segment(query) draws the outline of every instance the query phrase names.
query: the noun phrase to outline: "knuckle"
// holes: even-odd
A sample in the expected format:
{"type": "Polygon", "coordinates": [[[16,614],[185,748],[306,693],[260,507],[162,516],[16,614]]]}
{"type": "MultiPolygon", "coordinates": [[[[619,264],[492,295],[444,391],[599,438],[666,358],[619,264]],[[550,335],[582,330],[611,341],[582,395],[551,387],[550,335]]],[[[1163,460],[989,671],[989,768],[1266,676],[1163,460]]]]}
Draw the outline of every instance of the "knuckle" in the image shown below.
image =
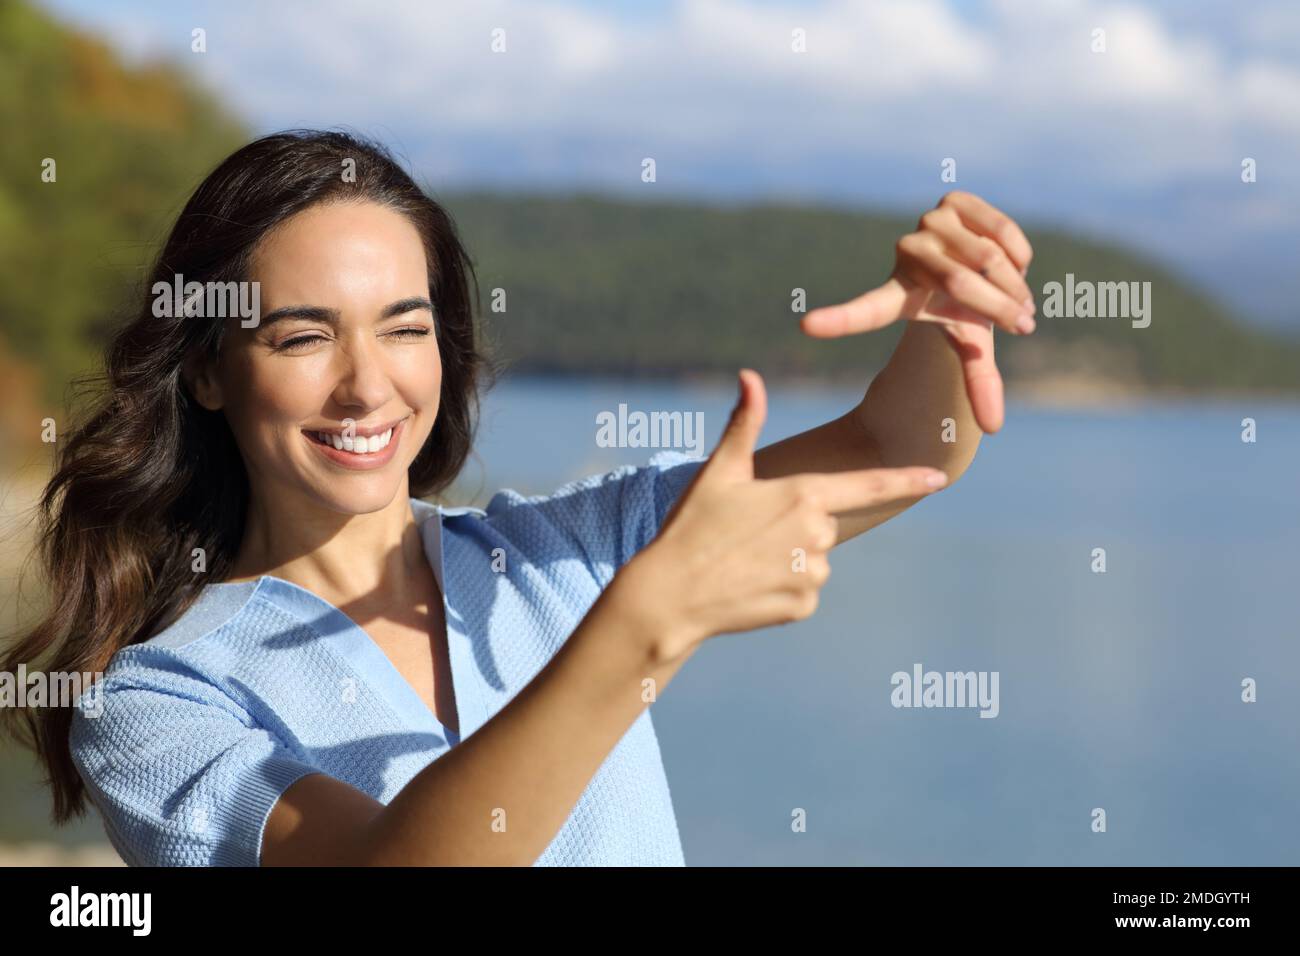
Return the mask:
{"type": "Polygon", "coordinates": [[[1014,242],[1018,236],[1018,230],[1014,223],[1009,218],[1002,216],[995,220],[994,233],[998,242],[1004,247],[1014,242]]]}
{"type": "Polygon", "coordinates": [[[819,494],[811,489],[801,492],[797,500],[797,508],[804,515],[804,519],[810,526],[817,516],[824,511],[823,503],[819,494]]]}
{"type": "Polygon", "coordinates": [[[870,474],[864,480],[864,491],[869,495],[873,497],[878,497],[884,492],[887,487],[887,481],[886,477],[879,474],[870,474]]]}
{"type": "Polygon", "coordinates": [[[823,558],[809,564],[809,570],[815,585],[819,588],[825,584],[831,575],[831,567],[829,562],[823,558]]]}
{"type": "Polygon", "coordinates": [[[914,258],[920,257],[929,251],[940,247],[941,243],[934,233],[923,228],[919,231],[907,234],[898,240],[896,244],[896,251],[900,254],[914,258]]]}
{"type": "Polygon", "coordinates": [[[976,262],[981,268],[989,269],[1000,264],[1005,257],[1003,250],[996,242],[988,237],[980,237],[978,241],[978,249],[976,253],[976,262]]]}
{"type": "Polygon", "coordinates": [[[797,599],[796,606],[797,619],[806,619],[814,614],[819,604],[819,593],[815,590],[807,591],[797,599]]]}
{"type": "Polygon", "coordinates": [[[951,269],[942,276],[941,283],[942,289],[953,298],[962,299],[971,293],[971,281],[972,273],[959,269],[951,269]]]}
{"type": "Polygon", "coordinates": [[[805,480],[800,480],[793,486],[793,502],[797,510],[806,515],[810,515],[821,510],[821,496],[812,482],[805,480]]]}
{"type": "Polygon", "coordinates": [[[946,207],[942,208],[937,207],[922,214],[919,220],[919,226],[924,229],[934,229],[942,225],[948,217],[946,207]]]}

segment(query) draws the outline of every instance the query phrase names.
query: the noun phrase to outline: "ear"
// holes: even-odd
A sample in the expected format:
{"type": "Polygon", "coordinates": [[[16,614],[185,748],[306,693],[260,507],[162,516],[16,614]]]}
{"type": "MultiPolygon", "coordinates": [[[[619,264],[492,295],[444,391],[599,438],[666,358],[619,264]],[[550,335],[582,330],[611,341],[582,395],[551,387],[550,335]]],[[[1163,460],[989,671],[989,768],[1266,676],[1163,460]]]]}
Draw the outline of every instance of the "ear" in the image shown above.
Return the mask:
{"type": "Polygon", "coordinates": [[[182,377],[189,392],[202,407],[211,411],[218,411],[224,403],[220,382],[216,372],[216,361],[200,352],[195,352],[186,357],[182,365],[182,377]]]}

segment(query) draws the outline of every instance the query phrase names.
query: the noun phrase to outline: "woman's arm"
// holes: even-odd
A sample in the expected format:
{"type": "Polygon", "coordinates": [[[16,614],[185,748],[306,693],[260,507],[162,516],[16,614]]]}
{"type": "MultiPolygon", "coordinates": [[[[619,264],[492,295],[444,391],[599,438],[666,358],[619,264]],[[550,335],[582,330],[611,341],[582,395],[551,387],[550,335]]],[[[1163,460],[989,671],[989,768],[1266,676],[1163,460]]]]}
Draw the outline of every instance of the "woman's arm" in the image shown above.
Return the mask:
{"type": "MultiPolygon", "coordinates": [[[[1032,292],[1024,279],[1033,250],[1014,220],[971,193],[955,192],[945,195],[936,208],[922,216],[916,231],[899,240],[895,268],[887,283],[845,304],[813,310],[804,317],[803,331],[817,337],[837,337],[881,328],[900,319],[911,319],[887,365],[871,383],[861,403],[837,419],[759,450],[754,458],[759,477],[778,477],[798,471],[834,472],[850,469],[923,465],[940,468],[955,482],[972,462],[984,432],[997,432],[1003,421],[1003,385],[994,360],[993,325],[1019,335],[1034,331],[1032,292]]],[[[871,528],[906,509],[919,498],[840,515],[838,544],[871,528]]]]}
{"type": "Polygon", "coordinates": [[[285,791],[268,820],[262,848],[262,865],[532,865],[554,838],[602,762],[646,707],[642,682],[650,677],[661,691],[686,659],[662,660],[645,606],[651,595],[616,582],[601,594],[579,627],[537,676],[488,722],[416,775],[386,806],[348,784],[323,774],[307,775],[285,791]]]}

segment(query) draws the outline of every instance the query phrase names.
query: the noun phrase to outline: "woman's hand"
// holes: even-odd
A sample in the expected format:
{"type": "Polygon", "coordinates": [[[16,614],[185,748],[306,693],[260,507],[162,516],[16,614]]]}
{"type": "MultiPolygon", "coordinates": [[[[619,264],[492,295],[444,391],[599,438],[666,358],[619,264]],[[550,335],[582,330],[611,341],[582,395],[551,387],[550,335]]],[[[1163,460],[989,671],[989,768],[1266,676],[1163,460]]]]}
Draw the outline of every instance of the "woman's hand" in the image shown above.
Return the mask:
{"type": "Polygon", "coordinates": [[[741,394],[718,446],[670,511],[657,537],[625,566],[615,581],[639,596],[640,611],[655,616],[649,630],[658,636],[656,658],[673,661],[711,636],[796,621],[810,616],[817,607],[819,591],[831,573],[826,554],[837,540],[837,513],[925,495],[946,484],[944,472],[932,468],[912,467],[801,474],[769,479],[755,479],[753,455],[766,412],[765,391],[761,377],[753,370],[741,370],[741,394]]]}
{"type": "Polygon", "coordinates": [[[985,432],[997,431],[1003,419],[1003,384],[993,356],[993,325],[1017,334],[1028,334],[1035,329],[1033,295],[1025,279],[1033,251],[1022,230],[1011,218],[974,194],[957,191],[946,194],[935,208],[922,215],[916,231],[901,238],[896,245],[896,264],[887,282],[847,303],[811,310],[802,319],[802,331],[813,337],[836,337],[879,329],[901,318],[940,323],[961,359],[968,397],[978,425],[985,432]]]}

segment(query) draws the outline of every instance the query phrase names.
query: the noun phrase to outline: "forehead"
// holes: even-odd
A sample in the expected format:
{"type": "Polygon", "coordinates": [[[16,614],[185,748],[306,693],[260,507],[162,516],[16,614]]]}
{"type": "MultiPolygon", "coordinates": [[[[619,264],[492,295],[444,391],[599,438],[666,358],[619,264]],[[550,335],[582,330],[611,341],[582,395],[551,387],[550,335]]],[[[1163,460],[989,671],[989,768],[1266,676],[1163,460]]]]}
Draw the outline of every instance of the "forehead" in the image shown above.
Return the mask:
{"type": "Polygon", "coordinates": [[[339,299],[427,294],[427,267],[423,242],[414,225],[401,213],[373,203],[348,202],[315,205],[289,218],[264,238],[255,250],[250,263],[252,280],[260,282],[264,307],[272,300],[328,305],[330,296],[339,299]]]}

